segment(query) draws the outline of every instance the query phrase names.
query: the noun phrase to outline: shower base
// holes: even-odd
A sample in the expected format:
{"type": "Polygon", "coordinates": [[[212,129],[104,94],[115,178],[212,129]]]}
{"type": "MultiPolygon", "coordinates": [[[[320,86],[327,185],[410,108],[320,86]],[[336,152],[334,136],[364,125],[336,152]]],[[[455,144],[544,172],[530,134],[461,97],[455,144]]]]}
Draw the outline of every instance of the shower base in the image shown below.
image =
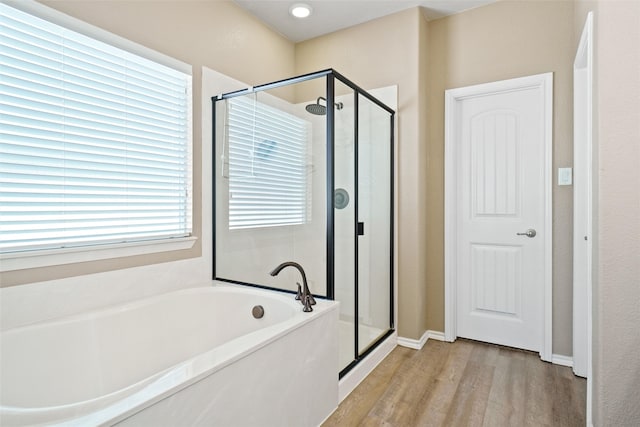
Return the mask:
{"type": "MultiPolygon", "coordinates": [[[[354,325],[352,321],[342,319],[338,321],[339,333],[339,367],[341,370],[354,360],[354,341],[353,337],[354,333],[354,325]]],[[[363,351],[386,331],[374,327],[360,324],[359,329],[358,346],[361,351],[363,351]]]]}

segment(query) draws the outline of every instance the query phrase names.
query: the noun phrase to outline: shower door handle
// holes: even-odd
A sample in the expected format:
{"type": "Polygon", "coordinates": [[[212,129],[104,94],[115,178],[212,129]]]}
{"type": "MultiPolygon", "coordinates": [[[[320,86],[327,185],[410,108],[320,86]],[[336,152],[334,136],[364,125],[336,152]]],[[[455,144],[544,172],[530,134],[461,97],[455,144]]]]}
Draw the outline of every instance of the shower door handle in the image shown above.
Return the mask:
{"type": "Polygon", "coordinates": [[[360,236],[364,235],[364,222],[358,222],[357,225],[357,235],[360,236]]]}

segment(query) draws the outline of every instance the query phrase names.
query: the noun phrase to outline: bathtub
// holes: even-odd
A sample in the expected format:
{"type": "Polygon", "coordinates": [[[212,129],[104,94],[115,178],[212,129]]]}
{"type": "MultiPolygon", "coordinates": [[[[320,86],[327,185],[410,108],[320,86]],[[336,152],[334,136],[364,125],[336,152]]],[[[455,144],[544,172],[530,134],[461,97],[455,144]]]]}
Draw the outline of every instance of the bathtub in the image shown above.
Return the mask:
{"type": "Polygon", "coordinates": [[[0,338],[0,425],[147,425],[286,426],[318,425],[338,406],[338,378],[337,303],[319,300],[312,313],[303,313],[301,304],[290,295],[236,286],[213,284],[164,294],[101,310],[3,331],[0,338]],[[257,319],[252,314],[252,308],[257,305],[264,307],[264,317],[257,319]]]}

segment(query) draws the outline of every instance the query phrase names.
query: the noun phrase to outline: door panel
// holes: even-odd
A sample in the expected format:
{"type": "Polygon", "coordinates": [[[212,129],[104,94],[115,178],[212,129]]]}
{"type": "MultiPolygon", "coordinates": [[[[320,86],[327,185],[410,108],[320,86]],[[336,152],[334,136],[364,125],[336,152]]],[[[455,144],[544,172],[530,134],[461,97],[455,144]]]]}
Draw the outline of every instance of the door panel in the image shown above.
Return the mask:
{"type": "Polygon", "coordinates": [[[506,317],[510,320],[517,319],[522,310],[521,303],[522,276],[521,271],[521,248],[504,246],[505,247],[471,244],[471,288],[475,290],[473,295],[472,314],[483,315],[492,314],[506,317]]]}
{"type": "Polygon", "coordinates": [[[475,216],[516,215],[518,203],[517,184],[517,162],[518,140],[515,136],[517,131],[517,115],[512,112],[506,112],[494,111],[474,117],[471,120],[471,172],[471,177],[474,182],[471,193],[475,216]]]}

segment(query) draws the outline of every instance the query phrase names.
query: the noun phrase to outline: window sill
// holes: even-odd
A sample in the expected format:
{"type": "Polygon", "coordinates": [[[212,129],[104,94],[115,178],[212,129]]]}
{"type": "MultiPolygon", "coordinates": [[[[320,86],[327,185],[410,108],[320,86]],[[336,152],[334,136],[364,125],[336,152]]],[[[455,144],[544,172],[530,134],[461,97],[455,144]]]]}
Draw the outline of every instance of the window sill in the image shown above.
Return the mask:
{"type": "Polygon", "coordinates": [[[68,264],[109,259],[188,249],[194,246],[198,237],[191,236],[187,237],[152,241],[131,242],[90,247],[80,247],[5,254],[0,254],[0,272],[68,264]]]}

